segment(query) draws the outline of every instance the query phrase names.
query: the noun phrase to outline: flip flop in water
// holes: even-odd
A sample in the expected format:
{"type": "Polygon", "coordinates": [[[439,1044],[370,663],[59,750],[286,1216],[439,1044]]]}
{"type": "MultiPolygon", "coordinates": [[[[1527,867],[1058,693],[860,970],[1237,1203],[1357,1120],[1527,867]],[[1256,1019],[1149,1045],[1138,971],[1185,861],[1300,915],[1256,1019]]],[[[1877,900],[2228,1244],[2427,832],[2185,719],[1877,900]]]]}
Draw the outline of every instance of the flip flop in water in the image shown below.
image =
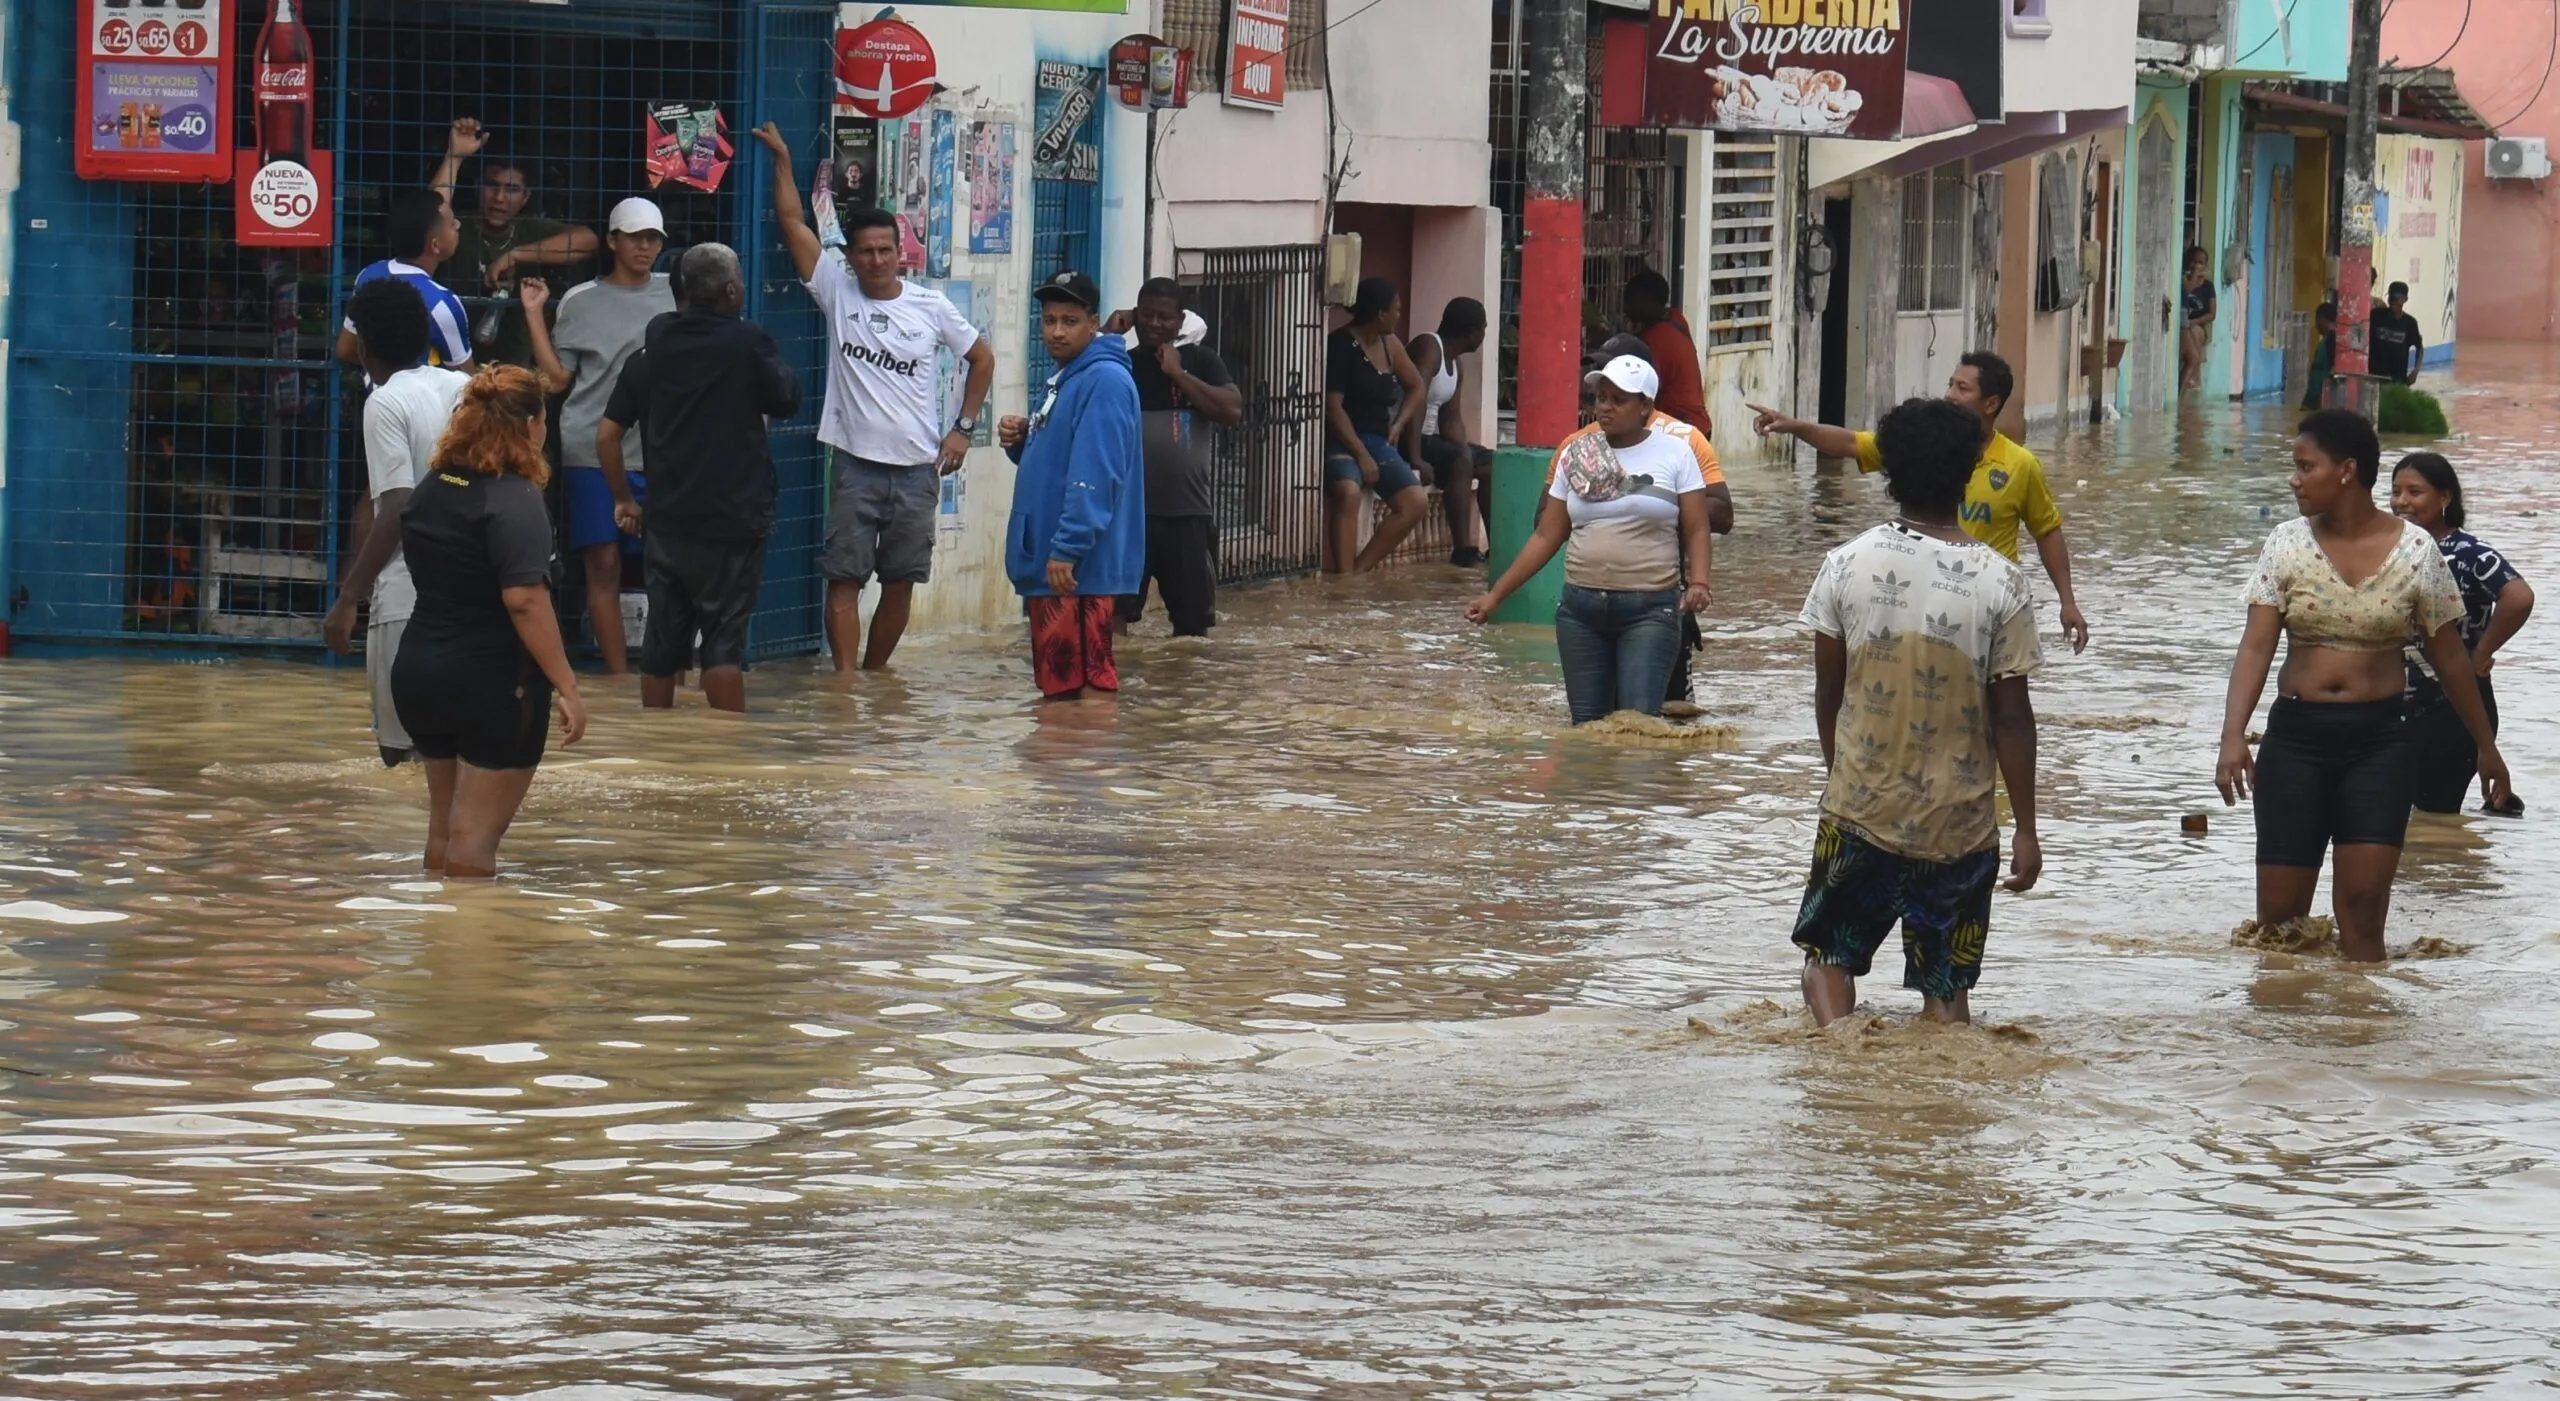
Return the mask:
{"type": "Polygon", "coordinates": [[[2510,794],[2504,806],[2484,802],[2479,810],[2484,814],[2515,818],[2519,818],[2524,815],[2525,805],[2522,800],[2510,794]]]}

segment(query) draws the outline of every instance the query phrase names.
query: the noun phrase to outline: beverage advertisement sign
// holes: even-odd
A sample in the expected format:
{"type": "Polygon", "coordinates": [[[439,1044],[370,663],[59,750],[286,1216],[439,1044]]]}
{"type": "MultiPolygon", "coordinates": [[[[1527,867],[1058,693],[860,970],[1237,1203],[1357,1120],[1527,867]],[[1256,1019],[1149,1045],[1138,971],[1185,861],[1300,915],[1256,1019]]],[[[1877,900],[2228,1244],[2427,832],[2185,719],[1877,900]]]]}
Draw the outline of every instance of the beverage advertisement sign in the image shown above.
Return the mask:
{"type": "Polygon", "coordinates": [[[1651,125],[1888,140],[1903,135],[1908,41],[1904,13],[1911,0],[1654,0],[1649,24],[1642,121],[1651,125]]]}
{"type": "Polygon", "coordinates": [[[838,30],[835,37],[835,106],[872,118],[885,119],[903,116],[926,104],[936,90],[936,59],[928,39],[914,27],[894,18],[879,18],[851,29],[838,30]]]}
{"type": "Polygon", "coordinates": [[[1285,101],[1290,0],[1232,0],[1227,40],[1228,49],[1224,100],[1229,104],[1277,111],[1285,101]]]}
{"type": "Polygon", "coordinates": [[[1055,61],[1042,61],[1036,69],[1034,134],[1032,152],[1034,178],[1094,183],[1099,181],[1100,151],[1096,142],[1086,139],[1087,129],[1100,104],[1104,73],[1100,68],[1055,61]]]}
{"type": "Polygon", "coordinates": [[[330,160],[313,142],[316,83],[314,50],[293,0],[273,0],[256,42],[252,80],[257,146],[234,153],[235,237],[244,246],[326,246],[335,236],[330,160]]]}
{"type": "Polygon", "coordinates": [[[173,5],[134,8],[108,0],[79,0],[83,19],[75,31],[87,40],[76,62],[75,101],[85,134],[73,143],[74,173],[86,180],[221,182],[231,179],[233,166],[228,137],[234,117],[234,56],[228,41],[235,0],[179,0],[173,5]]]}

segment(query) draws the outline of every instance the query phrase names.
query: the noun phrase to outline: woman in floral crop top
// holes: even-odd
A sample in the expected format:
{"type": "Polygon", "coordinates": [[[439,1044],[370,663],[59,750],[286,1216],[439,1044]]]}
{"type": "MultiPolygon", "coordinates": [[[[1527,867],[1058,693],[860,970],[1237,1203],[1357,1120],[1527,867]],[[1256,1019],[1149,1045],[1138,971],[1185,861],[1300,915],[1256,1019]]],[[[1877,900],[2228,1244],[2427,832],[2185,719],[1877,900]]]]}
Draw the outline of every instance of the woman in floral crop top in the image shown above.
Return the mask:
{"type": "Polygon", "coordinates": [[[2270,535],[2247,593],[2248,614],[2227,697],[2216,780],[2227,804],[2253,797],[2257,827],[2257,918],[2265,927],[2308,915],[2325,852],[2335,846],[2333,904],[2341,951],[2350,961],[2381,961],[2390,896],[2414,793],[2402,706],[2402,650],[2414,637],[2446,682],[2446,698],[2478,746],[2478,766],[2495,802],[2505,801],[2508,781],[2459,631],[2462,602],[2436,543],[2425,531],[2380,510],[2373,499],[2381,448],[2371,423],[2345,410],[2321,410],[2301,421],[2290,482],[2301,515],[2270,535]],[[2289,643],[2262,745],[2253,760],[2245,732],[2265,686],[2281,633],[2289,643]]]}

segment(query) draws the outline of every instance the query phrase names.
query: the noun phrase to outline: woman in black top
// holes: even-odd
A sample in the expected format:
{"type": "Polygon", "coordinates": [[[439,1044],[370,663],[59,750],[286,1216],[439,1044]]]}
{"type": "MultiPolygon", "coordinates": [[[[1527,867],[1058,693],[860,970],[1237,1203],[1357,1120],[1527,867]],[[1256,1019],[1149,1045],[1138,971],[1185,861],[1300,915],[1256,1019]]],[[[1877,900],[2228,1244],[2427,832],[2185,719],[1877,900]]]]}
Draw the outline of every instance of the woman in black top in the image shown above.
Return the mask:
{"type": "Polygon", "coordinates": [[[427,771],[431,807],[425,869],[457,878],[494,876],[498,843],[518,810],[542,757],[555,691],[567,745],[581,739],[587,717],[566,659],[549,591],[553,531],[543,503],[545,403],[539,381],[526,369],[502,365],[479,376],[469,385],[403,515],[402,550],[416,587],[416,607],[392,674],[393,701],[427,771]]]}
{"type": "Polygon", "coordinates": [[[1394,445],[1404,440],[1424,407],[1424,385],[1393,328],[1402,318],[1401,298],[1394,282],[1380,276],[1361,280],[1346,325],[1334,331],[1328,343],[1326,401],[1329,442],[1325,473],[1327,494],[1326,572],[1366,572],[1391,553],[1421,522],[1429,504],[1419,478],[1394,445]],[[1390,504],[1390,514],[1378,523],[1366,547],[1355,550],[1366,490],[1390,504]]]}
{"type": "Polygon", "coordinates": [[[2187,249],[2181,301],[2182,315],[2181,346],[2182,386],[2191,390],[2200,387],[2212,324],[2216,314],[2216,292],[2206,251],[2199,246],[2187,249]]]}

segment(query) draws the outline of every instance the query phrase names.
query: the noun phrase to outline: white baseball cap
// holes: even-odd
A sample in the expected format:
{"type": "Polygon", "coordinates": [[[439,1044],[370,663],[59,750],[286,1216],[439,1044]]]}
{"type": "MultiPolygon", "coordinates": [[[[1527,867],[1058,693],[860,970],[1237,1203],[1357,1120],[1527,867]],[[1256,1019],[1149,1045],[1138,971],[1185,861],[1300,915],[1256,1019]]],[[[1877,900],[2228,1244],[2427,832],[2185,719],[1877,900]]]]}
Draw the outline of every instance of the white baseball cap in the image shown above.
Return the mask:
{"type": "Polygon", "coordinates": [[[1597,383],[1605,380],[1625,392],[1651,398],[1658,396],[1659,380],[1655,367],[1640,358],[1630,355],[1621,355],[1585,376],[1586,387],[1596,387],[1597,383]]]}
{"type": "Polygon", "coordinates": [[[660,207],[650,199],[639,197],[630,197],[622,200],[611,210],[608,221],[608,232],[626,234],[642,232],[656,232],[664,236],[666,230],[660,207]]]}

